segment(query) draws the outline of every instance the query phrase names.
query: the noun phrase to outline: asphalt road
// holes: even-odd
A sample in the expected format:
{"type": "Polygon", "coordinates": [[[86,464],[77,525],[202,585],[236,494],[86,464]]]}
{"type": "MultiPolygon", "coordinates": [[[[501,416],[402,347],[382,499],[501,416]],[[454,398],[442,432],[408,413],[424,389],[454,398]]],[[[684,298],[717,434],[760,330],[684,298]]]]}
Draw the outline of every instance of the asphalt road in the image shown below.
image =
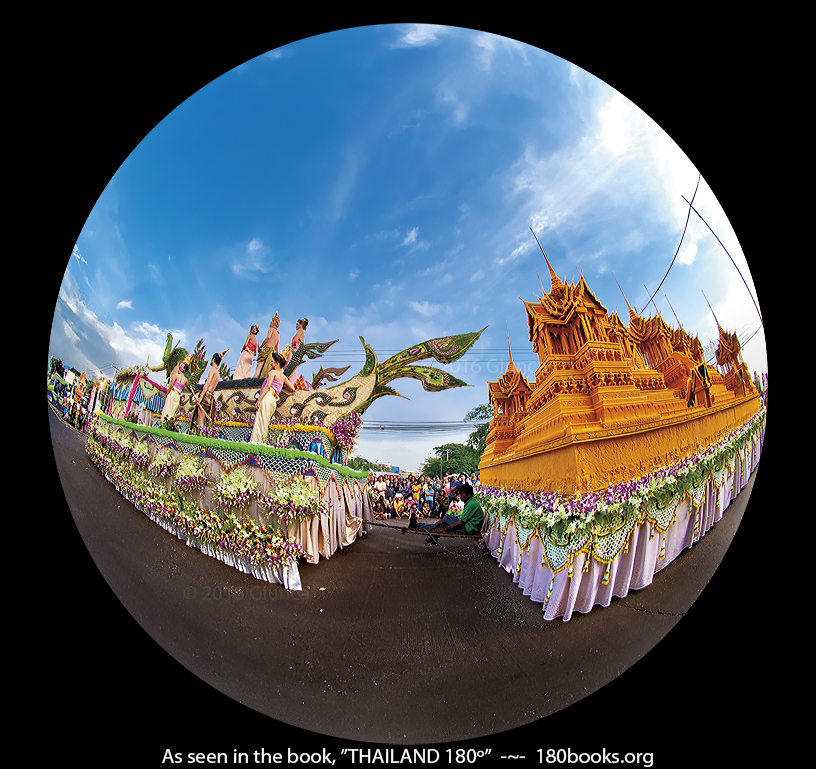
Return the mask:
{"type": "Polygon", "coordinates": [[[88,739],[101,728],[108,743],[148,763],[160,764],[165,748],[177,753],[244,750],[252,761],[254,750],[309,752],[378,745],[490,748],[494,757],[523,749],[654,751],[656,764],[678,759],[677,734],[714,727],[725,712],[748,723],[756,690],[746,670],[749,638],[758,641],[761,625],[751,587],[757,576],[751,564],[754,553],[742,515],[763,464],[720,522],[697,544],[656,576],[652,586],[567,621],[544,622],[540,605],[527,598],[493,559],[478,555],[471,540],[443,539],[438,546],[379,527],[330,559],[301,567],[302,593],[260,582],[200,553],[162,530],[118,495],[85,456],[85,439],[47,408],[56,468],[43,465],[43,484],[52,483],[45,506],[57,552],[31,565],[48,578],[41,605],[54,607],[47,617],[52,651],[47,666],[53,708],[88,739]]]}

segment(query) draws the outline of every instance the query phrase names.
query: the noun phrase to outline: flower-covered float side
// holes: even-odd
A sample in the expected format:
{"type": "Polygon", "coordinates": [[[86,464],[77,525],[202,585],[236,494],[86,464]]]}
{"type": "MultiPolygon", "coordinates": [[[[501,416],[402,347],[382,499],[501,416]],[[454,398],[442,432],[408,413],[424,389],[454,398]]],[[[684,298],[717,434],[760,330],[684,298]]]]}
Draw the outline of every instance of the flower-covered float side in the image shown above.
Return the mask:
{"type": "MultiPolygon", "coordinates": [[[[361,339],[367,356],[362,371],[347,381],[321,388],[326,373],[322,369],[313,386],[281,394],[264,441],[249,443],[257,411],[255,407],[263,379],[232,380],[229,369],[219,368],[212,407],[203,423],[194,416],[207,356],[201,341],[193,354],[168,342],[161,366],[133,367],[116,377],[108,414],[97,413],[89,433],[88,456],[125,497],[156,522],[197,548],[261,579],[281,583],[291,589],[299,589],[298,559],[313,563],[354,542],[372,520],[366,473],[353,472],[345,465],[361,429],[363,412],[379,397],[398,394],[389,383],[402,376],[420,380],[425,390],[433,392],[467,384],[434,367],[413,365],[429,356],[444,364],[460,358],[480,336],[481,332],[433,339],[410,347],[379,364],[375,351],[361,339]],[[171,412],[165,407],[179,371],[188,371],[171,412]],[[150,378],[164,370],[168,378],[165,386],[150,378]]],[[[295,364],[305,356],[317,357],[334,342],[302,346],[295,364]]]]}

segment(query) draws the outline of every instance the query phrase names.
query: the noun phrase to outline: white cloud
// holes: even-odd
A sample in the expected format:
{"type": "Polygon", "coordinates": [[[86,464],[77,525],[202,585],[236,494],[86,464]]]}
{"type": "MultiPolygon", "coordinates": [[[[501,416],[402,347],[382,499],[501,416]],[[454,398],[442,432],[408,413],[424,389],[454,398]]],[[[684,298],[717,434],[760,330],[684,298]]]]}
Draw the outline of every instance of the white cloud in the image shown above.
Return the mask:
{"type": "Polygon", "coordinates": [[[682,228],[688,213],[688,206],[682,199],[682,194],[689,198],[695,189],[698,173],[689,159],[671,138],[644,112],[618,92],[614,92],[598,111],[599,128],[597,133],[598,147],[606,152],[614,167],[634,161],[643,169],[642,178],[647,181],[653,194],[659,195],[672,214],[674,227],[682,228]]]}
{"type": "Polygon", "coordinates": [[[75,244],[72,251],[72,255],[77,259],[77,261],[82,263],[87,264],[87,260],[84,259],[78,249],[78,246],[75,244]]]}
{"type": "MultiPolygon", "coordinates": [[[[517,219],[509,221],[504,235],[507,252],[495,261],[499,265],[510,263],[537,245],[531,237],[520,246],[517,234],[522,218],[528,221],[547,252],[547,244],[573,242],[594,231],[593,242],[584,245],[581,251],[596,252],[601,245],[608,248],[602,259],[614,258],[615,254],[640,252],[650,241],[648,223],[675,228],[679,237],[689,209],[680,196],[692,194],[699,174],[683,152],[651,118],[620,94],[604,87],[595,112],[595,127],[559,146],[545,148],[532,139],[508,172],[506,183],[513,204],[519,212],[517,219]],[[644,224],[620,232],[621,214],[627,207],[636,207],[648,216],[644,224]]],[[[695,252],[690,247],[698,238],[690,226],[684,242],[684,258],[692,260],[695,252]]],[[[585,80],[578,70],[572,71],[577,83],[585,80]]],[[[604,271],[606,266],[599,264],[597,269],[604,271]]]]}
{"type": "MultiPolygon", "coordinates": [[[[105,323],[87,306],[77,290],[76,285],[67,274],[59,290],[58,309],[63,319],[63,330],[68,341],[73,344],[81,337],[83,341],[83,350],[79,352],[80,360],[68,361],[72,365],[99,369],[112,363],[119,366],[145,364],[149,354],[152,364],[160,359],[165,345],[167,332],[151,324],[142,323],[134,324],[128,332],[117,323],[105,323]]],[[[67,354],[55,349],[59,357],[67,358],[67,354]]],[[[172,331],[176,340],[180,339],[180,332],[172,331]]]]}
{"type": "Polygon", "coordinates": [[[442,261],[434,261],[425,269],[416,274],[420,277],[430,277],[438,274],[447,268],[451,263],[447,260],[442,261]]]}
{"type": "Polygon", "coordinates": [[[358,268],[354,268],[349,274],[349,279],[352,281],[356,279],[359,275],[360,274],[360,270],[358,268]]]}
{"type": "Polygon", "coordinates": [[[500,257],[495,260],[495,264],[499,266],[514,261],[532,248],[532,243],[529,241],[524,241],[509,254],[504,257],[500,257]]]}
{"type": "Polygon", "coordinates": [[[245,252],[233,259],[231,265],[232,272],[236,275],[242,277],[251,277],[256,273],[264,273],[269,272],[271,268],[267,263],[267,257],[270,253],[270,249],[264,245],[260,238],[254,238],[247,244],[245,252]]]}
{"type": "Polygon", "coordinates": [[[80,336],[76,334],[69,324],[65,321],[63,321],[63,329],[66,336],[73,345],[80,340],[80,336]]]}
{"type": "Polygon", "coordinates": [[[394,47],[420,47],[440,42],[440,37],[449,33],[448,29],[442,26],[426,24],[413,24],[403,27],[400,35],[391,45],[394,47]]]}
{"type": "Polygon", "coordinates": [[[419,227],[415,227],[408,232],[403,240],[398,247],[410,247],[408,253],[410,254],[419,251],[425,251],[430,248],[430,244],[426,241],[418,239],[419,227]]]}
{"type": "Polygon", "coordinates": [[[361,163],[361,157],[355,150],[348,149],[337,171],[337,175],[329,192],[327,203],[327,215],[332,220],[339,220],[344,216],[347,205],[351,198],[355,188],[361,163]]]}
{"type": "Polygon", "coordinates": [[[690,265],[694,263],[698,251],[698,247],[696,243],[685,244],[685,242],[678,253],[677,262],[681,264],[690,265]]]}
{"type": "Polygon", "coordinates": [[[430,317],[440,312],[444,307],[440,304],[431,304],[426,300],[421,301],[423,302],[412,301],[407,304],[417,313],[425,317],[430,317]]]}
{"type": "Polygon", "coordinates": [[[480,68],[486,71],[492,71],[494,59],[499,53],[506,52],[520,57],[525,65],[529,65],[526,49],[518,42],[511,39],[487,33],[482,33],[477,35],[474,41],[478,49],[476,58],[480,68]]]}
{"type": "Polygon", "coordinates": [[[620,248],[625,251],[638,251],[642,248],[646,241],[646,239],[642,232],[638,229],[635,229],[629,233],[620,244],[620,248]]]}
{"type": "Polygon", "coordinates": [[[119,302],[116,306],[117,309],[122,309],[126,308],[128,309],[132,309],[132,300],[124,300],[119,302]]]}
{"type": "Polygon", "coordinates": [[[437,103],[451,110],[457,127],[463,125],[467,118],[468,114],[468,106],[464,100],[459,96],[456,89],[446,81],[437,86],[434,90],[435,99],[437,103]]]}
{"type": "Polygon", "coordinates": [[[402,243],[399,245],[404,246],[412,244],[416,242],[419,228],[415,226],[406,236],[402,243]]]}

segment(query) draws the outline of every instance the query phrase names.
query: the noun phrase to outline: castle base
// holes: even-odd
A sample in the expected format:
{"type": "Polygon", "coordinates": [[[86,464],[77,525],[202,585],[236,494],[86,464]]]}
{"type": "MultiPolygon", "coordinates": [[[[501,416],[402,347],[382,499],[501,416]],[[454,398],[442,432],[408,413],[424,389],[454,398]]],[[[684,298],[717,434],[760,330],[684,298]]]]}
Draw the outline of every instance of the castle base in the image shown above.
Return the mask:
{"type": "Polygon", "coordinates": [[[584,433],[567,431],[563,436],[528,449],[523,444],[505,453],[495,454],[495,444],[487,446],[480,465],[480,482],[495,487],[567,493],[601,491],[612,485],[641,477],[657,468],[670,466],[713,444],[732,430],[746,423],[761,408],[758,396],[753,394],[735,401],[705,409],[690,409],[688,415],[656,420],[656,424],[631,426],[619,425],[584,433]]]}

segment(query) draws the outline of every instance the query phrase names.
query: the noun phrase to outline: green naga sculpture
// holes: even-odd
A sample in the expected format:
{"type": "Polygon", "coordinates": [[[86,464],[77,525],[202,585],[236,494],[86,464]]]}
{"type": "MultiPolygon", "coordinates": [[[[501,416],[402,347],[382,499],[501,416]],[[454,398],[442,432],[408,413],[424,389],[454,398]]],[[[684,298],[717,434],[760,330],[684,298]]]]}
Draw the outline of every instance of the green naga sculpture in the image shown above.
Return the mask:
{"type": "Polygon", "coordinates": [[[410,347],[380,363],[374,350],[360,337],[366,356],[365,364],[357,375],[344,382],[315,391],[297,390],[292,394],[281,393],[276,413],[284,417],[293,417],[302,423],[319,423],[328,428],[339,418],[352,412],[361,414],[376,400],[385,395],[403,396],[389,385],[396,378],[411,378],[421,381],[424,390],[433,392],[470,385],[435,367],[411,365],[419,361],[431,358],[445,365],[459,359],[476,341],[485,329],[481,331],[432,339],[410,347]]]}
{"type": "Polygon", "coordinates": [[[339,340],[324,343],[318,342],[300,344],[298,349],[293,352],[292,357],[282,372],[288,377],[292,374],[305,358],[314,359],[319,357],[339,340]]]}
{"type": "Polygon", "coordinates": [[[147,365],[148,369],[155,372],[164,371],[166,379],[170,378],[172,372],[179,363],[184,362],[187,366],[186,377],[191,387],[195,387],[208,364],[206,349],[203,343],[203,339],[199,340],[193,353],[189,353],[186,349],[177,345],[172,348],[172,334],[168,333],[166,347],[162,358],[163,362],[160,366],[151,366],[148,355],[147,365]]]}

